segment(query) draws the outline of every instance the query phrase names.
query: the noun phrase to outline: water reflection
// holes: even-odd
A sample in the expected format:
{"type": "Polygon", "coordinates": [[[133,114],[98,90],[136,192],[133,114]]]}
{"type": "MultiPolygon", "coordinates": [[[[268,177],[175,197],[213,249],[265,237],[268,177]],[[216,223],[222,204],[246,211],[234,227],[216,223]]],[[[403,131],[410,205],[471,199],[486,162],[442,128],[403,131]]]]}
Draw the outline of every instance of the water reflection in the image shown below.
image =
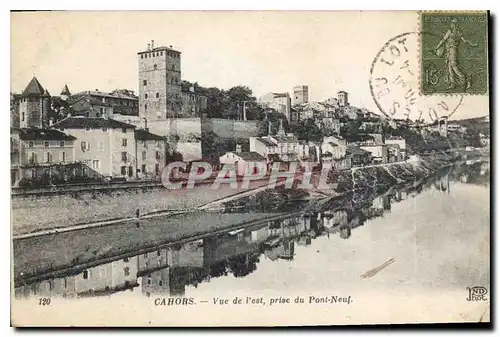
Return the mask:
{"type": "Polygon", "coordinates": [[[294,260],[296,245],[311,245],[313,240],[321,236],[337,236],[343,239],[349,239],[354,229],[365,224],[367,220],[383,216],[391,210],[391,205],[413,197],[428,189],[448,194],[453,193],[453,183],[472,184],[489,187],[490,171],[489,163],[477,162],[470,163],[445,169],[434,177],[422,182],[405,186],[394,187],[382,194],[358,192],[343,198],[331,200],[320,207],[304,214],[240,229],[185,243],[163,246],[151,251],[113,261],[80,271],[71,275],[25,284],[15,288],[15,298],[59,296],[67,298],[107,295],[124,291],[139,291],[146,296],[156,295],[183,296],[187,287],[196,287],[201,283],[224,276],[244,277],[254,272],[257,268],[261,259],[278,260],[294,260]]]}

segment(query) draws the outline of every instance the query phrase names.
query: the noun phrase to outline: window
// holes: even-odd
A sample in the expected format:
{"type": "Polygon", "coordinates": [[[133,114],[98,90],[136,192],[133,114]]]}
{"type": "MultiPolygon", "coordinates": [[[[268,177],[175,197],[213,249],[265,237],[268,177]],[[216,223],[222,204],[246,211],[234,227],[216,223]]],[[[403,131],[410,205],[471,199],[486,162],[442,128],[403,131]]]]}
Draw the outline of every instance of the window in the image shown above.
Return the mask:
{"type": "Polygon", "coordinates": [[[160,256],[161,255],[161,251],[159,250],[157,250],[157,256],[160,256]]]}
{"type": "Polygon", "coordinates": [[[86,269],[83,273],[83,279],[88,279],[89,275],[89,273],[86,269]]]}
{"type": "MultiPolygon", "coordinates": [[[[104,112],[104,108],[102,107],[100,107],[100,114],[102,115],[104,112]]],[[[104,101],[104,98],[103,99],[104,101]]]]}
{"type": "Polygon", "coordinates": [[[121,166],[121,175],[124,175],[122,176],[126,175],[126,166],[121,166]]]}
{"type": "Polygon", "coordinates": [[[145,140],[142,141],[143,147],[147,148],[147,141],[145,140]]]}
{"type": "Polygon", "coordinates": [[[156,147],[160,147],[160,141],[159,140],[155,140],[155,145],[156,147]]]}
{"type": "MultiPolygon", "coordinates": [[[[144,256],[144,258],[147,258],[148,257],[148,253],[145,253],[144,256]]],[[[147,277],[152,277],[150,275],[147,277]]]]}
{"type": "Polygon", "coordinates": [[[145,161],[147,156],[147,152],[146,151],[142,151],[142,160],[145,161]]]}
{"type": "Polygon", "coordinates": [[[122,128],[122,133],[126,133],[127,131],[127,129],[126,128],[122,128]]]}
{"type": "Polygon", "coordinates": [[[147,109],[147,105],[146,103],[144,107],[145,109],[146,111],[147,109]]]}
{"type": "Polygon", "coordinates": [[[127,257],[122,260],[125,262],[129,262],[129,258],[127,257]]]}
{"type": "Polygon", "coordinates": [[[125,267],[124,270],[124,276],[129,276],[130,275],[130,271],[129,267],[125,267]]]}
{"type": "Polygon", "coordinates": [[[122,160],[123,162],[127,162],[127,152],[122,152],[122,156],[121,154],[122,160]]]}
{"type": "Polygon", "coordinates": [[[94,169],[98,169],[100,168],[100,164],[99,160],[93,160],[92,164],[92,168],[94,169]]]}
{"type": "Polygon", "coordinates": [[[107,127],[103,127],[102,130],[103,132],[107,132],[108,130],[108,128],[107,127]]]}
{"type": "Polygon", "coordinates": [[[28,147],[33,148],[34,147],[34,143],[35,142],[31,141],[28,143],[28,147]]]}
{"type": "Polygon", "coordinates": [[[156,96],[156,98],[159,98],[159,93],[157,91],[156,96]]]}
{"type": "Polygon", "coordinates": [[[159,286],[163,286],[163,281],[161,280],[159,280],[159,286]]]}
{"type": "Polygon", "coordinates": [[[147,80],[143,80],[143,85],[146,86],[147,84],[147,80]]]}
{"type": "Polygon", "coordinates": [[[66,152],[62,151],[60,152],[59,153],[59,161],[61,162],[65,162],[66,160],[66,152]]]}
{"type": "Polygon", "coordinates": [[[143,59],[143,54],[141,54],[141,59],[143,59]]]}
{"type": "Polygon", "coordinates": [[[163,56],[163,51],[161,51],[160,54],[160,56],[163,56]]]}
{"type": "Polygon", "coordinates": [[[49,142],[47,141],[45,141],[44,144],[45,147],[49,147],[49,142]]]}
{"type": "Polygon", "coordinates": [[[25,121],[25,113],[26,112],[22,111],[21,116],[22,121],[25,121]]]}
{"type": "Polygon", "coordinates": [[[127,140],[128,139],[124,138],[122,140],[122,146],[125,147],[127,146],[127,140]]]}
{"type": "Polygon", "coordinates": [[[160,160],[161,156],[160,158],[160,152],[158,151],[156,151],[155,158],[158,160],[160,160]]]}
{"type": "Polygon", "coordinates": [[[37,154],[34,152],[32,152],[30,156],[30,160],[29,158],[30,163],[37,163],[37,154]]]}
{"type": "Polygon", "coordinates": [[[84,152],[86,152],[90,150],[90,141],[82,141],[81,144],[81,150],[84,152]]]}
{"type": "Polygon", "coordinates": [[[157,70],[157,64],[154,64],[153,66],[154,70],[157,70]]]}
{"type": "Polygon", "coordinates": [[[146,165],[144,164],[142,164],[141,169],[142,172],[145,173],[146,173],[146,165]]]}
{"type": "MultiPolygon", "coordinates": [[[[91,130],[91,128],[90,127],[86,127],[85,130],[86,132],[90,132],[91,130]]],[[[87,115],[87,117],[88,117],[88,116],[87,115]]]]}
{"type": "Polygon", "coordinates": [[[100,151],[104,151],[104,141],[99,141],[98,146],[98,150],[100,151]]]}
{"type": "Polygon", "coordinates": [[[159,175],[160,171],[159,173],[159,164],[155,164],[155,175],[159,175]]]}
{"type": "Polygon", "coordinates": [[[60,141],[60,147],[64,147],[65,146],[65,142],[64,141],[60,141]]]}
{"type": "Polygon", "coordinates": [[[148,97],[147,92],[144,96],[146,100],[148,97]]]}
{"type": "Polygon", "coordinates": [[[52,161],[52,154],[50,152],[46,152],[45,158],[47,163],[51,163],[52,161]]]}

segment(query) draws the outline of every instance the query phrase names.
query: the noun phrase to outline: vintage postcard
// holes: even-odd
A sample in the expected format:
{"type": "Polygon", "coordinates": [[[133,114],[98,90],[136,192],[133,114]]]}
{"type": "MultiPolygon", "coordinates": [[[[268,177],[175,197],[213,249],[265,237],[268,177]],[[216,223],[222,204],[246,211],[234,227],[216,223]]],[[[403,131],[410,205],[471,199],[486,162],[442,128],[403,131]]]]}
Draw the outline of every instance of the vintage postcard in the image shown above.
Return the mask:
{"type": "Polygon", "coordinates": [[[11,81],[10,104],[11,172],[11,325],[18,327],[69,326],[211,327],[352,325],[471,322],[486,327],[490,321],[490,155],[488,11],[59,11],[54,12],[11,12],[11,81]]]}

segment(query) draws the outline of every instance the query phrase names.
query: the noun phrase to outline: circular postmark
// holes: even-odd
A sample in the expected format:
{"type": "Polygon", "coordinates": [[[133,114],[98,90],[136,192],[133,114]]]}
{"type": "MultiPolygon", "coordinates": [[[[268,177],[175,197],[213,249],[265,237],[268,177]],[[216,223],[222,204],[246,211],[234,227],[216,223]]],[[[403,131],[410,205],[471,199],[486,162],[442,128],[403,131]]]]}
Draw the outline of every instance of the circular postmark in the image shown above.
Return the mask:
{"type": "Polygon", "coordinates": [[[383,46],[374,59],[370,71],[370,78],[369,82],[371,94],[376,105],[383,114],[390,119],[408,119],[432,122],[444,117],[450,117],[462,103],[463,95],[459,94],[449,95],[422,95],[420,88],[420,72],[419,41],[420,35],[425,33],[408,32],[399,35],[391,39],[383,46]]]}

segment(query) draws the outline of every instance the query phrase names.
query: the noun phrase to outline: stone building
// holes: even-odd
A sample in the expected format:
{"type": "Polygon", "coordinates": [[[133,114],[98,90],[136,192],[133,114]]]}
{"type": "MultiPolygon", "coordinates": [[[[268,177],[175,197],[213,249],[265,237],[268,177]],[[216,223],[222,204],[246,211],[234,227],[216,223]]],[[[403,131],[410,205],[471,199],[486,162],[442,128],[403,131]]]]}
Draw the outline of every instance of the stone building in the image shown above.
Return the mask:
{"type": "Polygon", "coordinates": [[[282,114],[287,118],[290,122],[292,117],[291,114],[291,99],[289,93],[269,93],[259,98],[259,103],[264,107],[273,109],[282,114]]]}
{"type": "Polygon", "coordinates": [[[40,180],[45,175],[56,174],[55,166],[69,164],[75,162],[75,144],[76,138],[72,136],[56,130],[35,128],[29,129],[25,128],[11,131],[11,156],[13,160],[11,163],[11,172],[12,184],[15,185],[21,180],[40,180]],[[12,154],[16,154],[13,158],[12,154]]]}
{"type": "Polygon", "coordinates": [[[340,91],[336,94],[338,94],[338,102],[339,106],[348,106],[349,104],[348,97],[348,93],[344,91],[340,91]]]}
{"type": "Polygon", "coordinates": [[[297,104],[305,104],[309,102],[309,97],[308,86],[306,85],[298,85],[293,88],[293,98],[292,100],[294,105],[297,104]]]}
{"type": "Polygon", "coordinates": [[[53,125],[53,127],[59,130],[77,138],[77,143],[75,147],[75,159],[83,163],[105,177],[126,177],[133,180],[136,176],[136,161],[135,126],[107,118],[87,117],[68,117],[53,125]]]}
{"type": "Polygon", "coordinates": [[[166,162],[166,138],[152,133],[147,129],[136,129],[135,132],[136,155],[137,161],[137,174],[140,179],[153,179],[157,180],[161,179],[162,172],[166,162]]]}
{"type": "Polygon", "coordinates": [[[186,91],[182,90],[182,108],[181,115],[184,117],[200,117],[206,110],[208,105],[208,101],[207,97],[196,92],[194,86],[192,86],[186,91]]]}
{"type": "Polygon", "coordinates": [[[138,98],[132,91],[125,89],[117,89],[110,93],[100,91],[96,89],[95,91],[86,91],[75,94],[69,99],[68,104],[72,111],[71,113],[76,116],[91,117],[104,117],[113,118],[114,114],[129,116],[138,116],[138,98]]]}
{"type": "Polygon", "coordinates": [[[19,127],[24,128],[43,128],[48,126],[50,107],[50,94],[41,85],[37,78],[34,76],[18,99],[19,119],[19,127]]]}
{"type": "Polygon", "coordinates": [[[151,41],[146,50],[138,53],[139,73],[139,113],[140,117],[150,119],[164,119],[172,117],[182,117],[181,63],[181,52],[173,49],[172,46],[166,47],[162,46],[158,47],[154,47],[154,41],[151,41]]]}

